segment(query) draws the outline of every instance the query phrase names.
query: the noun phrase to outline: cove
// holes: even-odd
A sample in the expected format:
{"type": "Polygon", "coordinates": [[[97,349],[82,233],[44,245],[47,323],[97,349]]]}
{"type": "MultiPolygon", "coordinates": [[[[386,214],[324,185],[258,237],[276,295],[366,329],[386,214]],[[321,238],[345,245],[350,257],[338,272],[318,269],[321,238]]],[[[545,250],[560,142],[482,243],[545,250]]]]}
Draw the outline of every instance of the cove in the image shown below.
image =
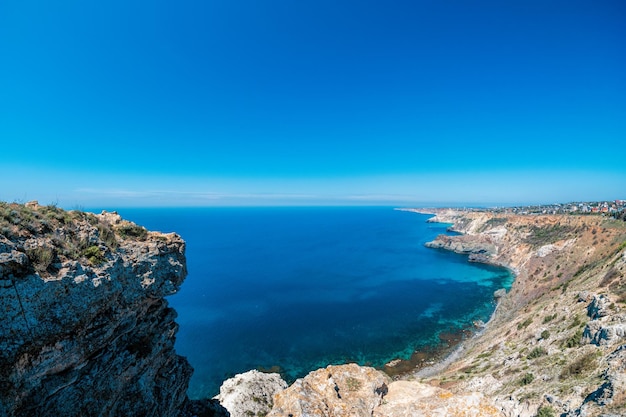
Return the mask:
{"type": "Polygon", "coordinates": [[[423,247],[425,243],[444,233],[449,225],[425,222],[431,216],[379,207],[321,208],[195,208],[129,209],[119,210],[122,216],[152,230],[175,231],[187,242],[188,276],[179,293],[168,299],[178,313],[179,331],[176,346],[177,351],[188,358],[195,370],[188,393],[191,398],[203,398],[215,395],[224,379],[251,369],[279,371],[288,382],[326,365],[353,362],[381,368],[394,359],[409,360],[415,352],[437,348],[453,335],[473,327],[474,322],[488,320],[495,306],[493,296],[495,290],[510,287],[514,278],[507,269],[468,262],[465,256],[423,247]]]}

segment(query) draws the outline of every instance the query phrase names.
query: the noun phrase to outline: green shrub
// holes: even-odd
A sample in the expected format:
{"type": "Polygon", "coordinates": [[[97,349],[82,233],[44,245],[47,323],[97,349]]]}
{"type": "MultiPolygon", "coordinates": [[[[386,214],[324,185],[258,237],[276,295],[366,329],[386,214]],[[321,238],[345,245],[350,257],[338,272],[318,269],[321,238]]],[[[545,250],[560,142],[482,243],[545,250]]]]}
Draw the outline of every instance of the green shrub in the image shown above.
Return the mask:
{"type": "Polygon", "coordinates": [[[556,314],[546,316],[544,317],[543,322],[545,324],[557,318],[557,314],[555,313],[556,314]]]}
{"type": "Polygon", "coordinates": [[[541,336],[541,338],[545,340],[549,338],[550,336],[550,332],[547,330],[543,330],[540,336],[541,336]]]}
{"type": "Polygon", "coordinates": [[[529,384],[533,382],[534,378],[534,375],[531,373],[527,373],[520,379],[519,384],[520,385],[524,386],[529,384]]]}
{"type": "Polygon", "coordinates": [[[48,268],[55,258],[55,254],[53,249],[46,246],[40,246],[35,248],[27,249],[25,252],[29,259],[35,271],[41,274],[47,271],[48,268]]]}
{"type": "Polygon", "coordinates": [[[569,327],[570,329],[581,325],[582,323],[582,322],[579,315],[576,315],[573,320],[569,327]]]}
{"type": "Polygon", "coordinates": [[[576,377],[586,374],[595,369],[597,365],[596,358],[596,352],[589,352],[579,358],[573,362],[563,370],[561,374],[561,378],[576,377]]]}
{"type": "Polygon", "coordinates": [[[542,347],[535,347],[527,356],[528,359],[532,359],[547,355],[547,350],[542,347]]]}
{"type": "Polygon", "coordinates": [[[83,251],[82,254],[89,262],[91,264],[95,266],[99,266],[107,260],[99,247],[95,245],[92,246],[90,246],[83,251]]]}
{"type": "Polygon", "coordinates": [[[555,414],[553,408],[549,406],[542,406],[538,409],[536,417],[555,417],[555,414]]]}
{"type": "Polygon", "coordinates": [[[525,320],[525,321],[518,324],[517,329],[520,330],[529,326],[532,322],[533,321],[532,318],[529,318],[525,320]]]}
{"type": "Polygon", "coordinates": [[[582,329],[578,329],[573,335],[566,339],[564,341],[562,346],[566,348],[571,348],[580,346],[580,342],[583,334],[583,330],[582,329]]]}
{"type": "Polygon", "coordinates": [[[136,238],[139,240],[144,240],[147,236],[147,230],[140,226],[130,223],[120,226],[116,229],[118,234],[124,239],[129,238],[136,238]]]}
{"type": "Polygon", "coordinates": [[[58,222],[62,224],[67,224],[71,222],[71,218],[68,212],[64,210],[57,207],[56,205],[50,204],[50,205],[40,208],[44,216],[50,220],[58,222]]]}
{"type": "Polygon", "coordinates": [[[526,242],[534,246],[542,246],[548,244],[554,243],[560,240],[565,239],[571,236],[575,233],[575,227],[564,225],[558,223],[550,226],[531,226],[529,235],[525,239],[526,242]]]}
{"type": "Polygon", "coordinates": [[[114,232],[108,224],[104,223],[99,223],[97,227],[99,234],[100,238],[109,249],[114,250],[118,247],[118,242],[114,232]]]}

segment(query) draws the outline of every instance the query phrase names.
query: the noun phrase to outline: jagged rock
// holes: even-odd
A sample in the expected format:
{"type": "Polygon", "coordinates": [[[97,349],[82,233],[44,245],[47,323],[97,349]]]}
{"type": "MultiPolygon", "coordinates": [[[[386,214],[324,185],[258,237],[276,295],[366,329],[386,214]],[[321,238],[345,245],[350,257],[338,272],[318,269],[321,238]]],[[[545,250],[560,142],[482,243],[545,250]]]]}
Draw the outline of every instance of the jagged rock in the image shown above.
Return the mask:
{"type": "Polygon", "coordinates": [[[415,381],[391,381],[387,376],[372,368],[351,365],[333,366],[312,372],[304,378],[297,380],[291,387],[275,395],[275,405],[268,417],[360,417],[416,416],[485,417],[493,417],[502,415],[496,406],[481,393],[471,392],[460,394],[454,394],[447,390],[415,381]]]}
{"type": "Polygon", "coordinates": [[[626,316],[620,315],[615,315],[608,320],[591,320],[586,326],[583,333],[583,342],[598,345],[610,345],[616,343],[621,339],[626,337],[626,316]]]}
{"type": "Polygon", "coordinates": [[[113,234],[105,217],[40,207],[34,203],[27,208],[14,205],[15,212],[31,210],[32,225],[14,224],[11,237],[2,240],[0,260],[3,277],[10,278],[11,286],[0,285],[0,304],[2,311],[0,326],[0,417],[57,415],[68,416],[176,416],[186,399],[186,391],[192,370],[186,359],[176,354],[174,344],[177,328],[176,315],[164,298],[178,289],[186,274],[184,241],[175,234],[148,233],[142,240],[126,237],[107,247],[103,239],[105,231],[113,234]],[[77,249],[75,260],[68,258],[64,251],[70,252],[70,236],[82,245],[93,245],[91,261],[77,249]]]}
{"type": "Polygon", "coordinates": [[[602,374],[602,384],[585,398],[581,406],[570,414],[576,416],[587,415],[598,415],[605,416],[618,415],[623,416],[626,411],[626,345],[621,345],[607,357],[607,367],[602,374]],[[614,411],[621,411],[621,414],[597,414],[605,406],[612,406],[614,411]]]}
{"type": "Polygon", "coordinates": [[[480,254],[470,253],[468,257],[468,261],[470,262],[483,263],[489,263],[490,259],[488,255],[481,253],[480,254]]]}
{"type": "Polygon", "coordinates": [[[220,388],[220,393],[216,398],[224,408],[226,408],[232,417],[245,417],[266,415],[272,409],[273,403],[273,398],[275,394],[287,388],[287,383],[276,373],[264,373],[254,370],[238,375],[225,381],[220,388]]]}
{"type": "Polygon", "coordinates": [[[391,381],[386,375],[370,367],[361,367],[355,364],[332,366],[309,373],[306,377],[297,380],[287,389],[275,395],[274,400],[274,407],[268,417],[325,417],[329,416],[338,417],[371,417],[375,407],[381,403],[382,399],[388,392],[388,387],[391,381]]]}
{"type": "Polygon", "coordinates": [[[462,254],[472,254],[474,260],[482,259],[481,262],[490,255],[496,253],[497,249],[489,237],[481,237],[465,235],[450,236],[446,235],[440,235],[433,241],[425,243],[425,247],[450,250],[462,254]]]}
{"type": "Polygon", "coordinates": [[[29,260],[25,253],[16,251],[3,244],[4,248],[0,248],[1,251],[3,249],[7,252],[0,252],[0,282],[3,281],[10,280],[25,276],[28,271],[29,265],[29,260]]]}
{"type": "MultiPolygon", "coordinates": [[[[626,345],[622,345],[607,357],[607,367],[601,376],[606,380],[601,387],[602,395],[593,398],[591,399],[601,405],[617,402],[621,404],[626,408],[626,345]]],[[[589,397],[593,397],[592,393],[589,397]]]]}
{"type": "Polygon", "coordinates": [[[231,417],[230,413],[215,399],[205,399],[201,400],[188,400],[183,406],[181,411],[177,417],[231,417]]]}
{"type": "Polygon", "coordinates": [[[587,309],[587,314],[592,320],[607,316],[610,312],[609,309],[610,301],[608,297],[604,295],[594,295],[592,300],[587,309]]]}

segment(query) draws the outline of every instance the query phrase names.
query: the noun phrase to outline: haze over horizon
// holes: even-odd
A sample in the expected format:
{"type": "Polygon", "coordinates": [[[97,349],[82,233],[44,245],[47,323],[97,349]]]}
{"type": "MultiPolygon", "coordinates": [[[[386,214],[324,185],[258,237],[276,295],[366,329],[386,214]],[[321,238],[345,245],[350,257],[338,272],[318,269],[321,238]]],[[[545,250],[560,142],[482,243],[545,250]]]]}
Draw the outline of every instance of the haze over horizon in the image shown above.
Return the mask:
{"type": "Polygon", "coordinates": [[[622,1],[446,1],[301,1],[113,1],[105,2],[10,0],[0,3],[0,137],[4,148],[0,156],[0,200],[56,203],[63,207],[319,205],[527,204],[626,198],[626,7],[622,1]]]}

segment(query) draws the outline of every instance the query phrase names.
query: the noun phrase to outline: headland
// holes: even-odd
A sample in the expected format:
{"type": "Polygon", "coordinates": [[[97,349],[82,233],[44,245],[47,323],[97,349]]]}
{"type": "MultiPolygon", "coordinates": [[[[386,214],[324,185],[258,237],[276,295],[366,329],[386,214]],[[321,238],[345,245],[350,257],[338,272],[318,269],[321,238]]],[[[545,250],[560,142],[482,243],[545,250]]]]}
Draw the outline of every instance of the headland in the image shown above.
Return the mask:
{"type": "Polygon", "coordinates": [[[436,250],[448,250],[469,256],[468,260],[507,267],[515,273],[515,282],[508,293],[497,291],[498,307],[488,325],[475,336],[466,339],[454,354],[425,371],[409,372],[391,378],[380,371],[354,365],[330,366],[297,381],[290,387],[275,393],[273,407],[268,408],[269,416],[354,416],[446,415],[455,416],[581,416],[626,415],[626,224],[621,218],[622,210],[611,213],[579,213],[568,205],[567,212],[545,213],[546,207],[519,210],[455,209],[415,209],[416,212],[434,214],[430,221],[448,223],[460,234],[455,236],[442,235],[426,245],[436,250]]]}
{"type": "Polygon", "coordinates": [[[3,310],[0,368],[0,416],[83,415],[209,416],[227,414],[216,402],[228,405],[231,416],[400,416],[404,415],[497,416],[595,416],[626,415],[626,223],[620,217],[624,211],[582,214],[570,208],[568,213],[493,210],[421,209],[434,215],[430,221],[450,223],[459,236],[442,235],[427,245],[435,250],[451,250],[468,256],[468,260],[509,267],[517,276],[509,293],[498,292],[499,305],[490,322],[479,334],[464,340],[458,353],[428,372],[406,372],[393,378],[381,371],[353,364],[330,366],[310,373],[287,388],[278,375],[252,372],[237,376],[237,381],[227,381],[217,399],[191,403],[185,394],[192,370],[187,361],[174,352],[176,330],[175,313],[163,298],[177,290],[186,275],[185,244],[177,235],[152,232],[120,218],[116,213],[92,214],[35,204],[0,204],[0,294],[3,310]]]}

